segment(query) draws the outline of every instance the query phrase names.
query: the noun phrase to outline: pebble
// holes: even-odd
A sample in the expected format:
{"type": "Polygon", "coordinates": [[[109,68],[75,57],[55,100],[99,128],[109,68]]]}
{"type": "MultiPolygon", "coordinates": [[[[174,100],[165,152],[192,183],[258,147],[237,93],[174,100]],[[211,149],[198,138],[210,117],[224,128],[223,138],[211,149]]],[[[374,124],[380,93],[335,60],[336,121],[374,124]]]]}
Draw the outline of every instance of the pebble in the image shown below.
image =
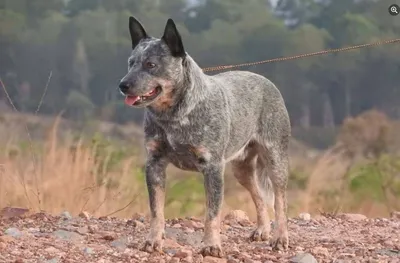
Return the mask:
{"type": "Polygon", "coordinates": [[[84,211],[83,211],[79,213],[79,217],[89,220],[91,216],[90,215],[88,212],[84,211]]]}
{"type": "Polygon", "coordinates": [[[120,250],[123,251],[127,248],[128,240],[127,238],[119,238],[121,239],[113,240],[110,244],[111,246],[120,250]]]}
{"type": "Polygon", "coordinates": [[[291,258],[289,262],[294,263],[318,263],[314,256],[308,253],[301,253],[303,254],[298,254],[292,258],[291,258]]]}
{"type": "Polygon", "coordinates": [[[204,263],[227,263],[227,259],[223,258],[219,258],[208,256],[206,256],[203,260],[204,263]]]}
{"type": "Polygon", "coordinates": [[[86,248],[82,248],[84,249],[82,250],[84,254],[88,254],[89,255],[94,253],[93,249],[89,247],[84,247],[86,248]]]}
{"type": "Polygon", "coordinates": [[[311,215],[308,213],[300,213],[299,216],[300,219],[306,221],[312,220],[311,219],[311,215]]]}
{"type": "Polygon", "coordinates": [[[318,255],[322,255],[326,257],[329,256],[329,252],[327,248],[323,247],[321,247],[317,246],[319,247],[314,247],[311,251],[313,254],[318,255]]]}
{"type": "Polygon", "coordinates": [[[77,232],[78,233],[84,235],[88,233],[89,231],[88,227],[84,226],[86,227],[80,227],[76,230],[77,232]]]}
{"type": "Polygon", "coordinates": [[[58,257],[57,257],[50,259],[44,262],[47,263],[59,263],[60,261],[58,257]]]}
{"type": "Polygon", "coordinates": [[[45,251],[50,254],[59,254],[60,252],[61,251],[56,248],[51,246],[51,247],[46,248],[45,251]]]}
{"type": "Polygon", "coordinates": [[[251,221],[250,221],[248,216],[245,211],[239,210],[232,210],[226,215],[224,219],[226,222],[226,223],[230,225],[235,224],[239,224],[243,226],[248,226],[252,225],[251,221]]]}
{"type": "Polygon", "coordinates": [[[400,211],[393,211],[392,213],[391,211],[391,215],[390,213],[391,218],[396,219],[400,219],[400,211]]]}
{"type": "Polygon", "coordinates": [[[183,258],[192,257],[192,251],[187,249],[182,249],[178,251],[177,251],[174,256],[175,257],[183,259],[183,258]]]}
{"type": "Polygon", "coordinates": [[[345,214],[341,214],[338,216],[342,219],[352,221],[359,221],[367,219],[367,217],[366,216],[362,214],[348,213],[343,213],[345,214]]]}
{"type": "Polygon", "coordinates": [[[72,217],[71,214],[67,211],[65,211],[61,213],[61,217],[65,220],[69,220],[73,218],[72,217]]]}
{"type": "Polygon", "coordinates": [[[4,235],[10,236],[16,238],[20,237],[24,234],[16,228],[9,228],[7,229],[6,229],[4,233],[6,234],[4,235]]]}
{"type": "Polygon", "coordinates": [[[53,232],[53,235],[58,238],[64,240],[70,241],[74,241],[82,239],[82,236],[79,234],[74,232],[63,230],[57,230],[53,232]]]}

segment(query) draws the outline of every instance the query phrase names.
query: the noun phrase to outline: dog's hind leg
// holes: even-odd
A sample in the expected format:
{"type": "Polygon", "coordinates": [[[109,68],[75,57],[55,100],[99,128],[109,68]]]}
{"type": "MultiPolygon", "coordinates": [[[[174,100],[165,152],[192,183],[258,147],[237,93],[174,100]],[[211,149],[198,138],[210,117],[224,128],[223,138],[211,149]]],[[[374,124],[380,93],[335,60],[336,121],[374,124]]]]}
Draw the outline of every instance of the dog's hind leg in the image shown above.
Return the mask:
{"type": "Polygon", "coordinates": [[[257,227],[252,233],[250,237],[251,241],[266,241],[269,239],[270,229],[270,221],[265,200],[266,194],[262,192],[268,190],[260,184],[260,179],[256,176],[264,176],[263,172],[263,168],[258,160],[256,146],[253,144],[245,150],[246,155],[244,160],[240,160],[232,161],[232,168],[234,176],[236,177],[238,181],[244,188],[248,190],[255,205],[257,216],[257,227]],[[259,174],[256,174],[258,170],[259,174]]]}
{"type": "Polygon", "coordinates": [[[289,170],[288,149],[288,142],[284,140],[281,144],[272,144],[265,148],[260,154],[267,165],[268,175],[271,180],[274,192],[275,225],[273,231],[274,233],[273,238],[271,243],[273,248],[277,250],[284,250],[288,248],[289,238],[288,239],[287,218],[287,199],[286,194],[289,170]]]}

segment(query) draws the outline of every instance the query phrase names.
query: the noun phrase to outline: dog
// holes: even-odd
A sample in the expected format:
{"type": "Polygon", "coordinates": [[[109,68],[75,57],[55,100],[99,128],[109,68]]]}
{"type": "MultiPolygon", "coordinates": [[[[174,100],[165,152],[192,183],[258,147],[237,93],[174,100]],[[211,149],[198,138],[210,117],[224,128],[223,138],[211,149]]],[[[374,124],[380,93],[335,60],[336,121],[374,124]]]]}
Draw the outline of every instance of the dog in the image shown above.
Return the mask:
{"type": "Polygon", "coordinates": [[[246,71],[228,71],[211,76],[205,74],[195,61],[185,50],[182,39],[173,20],[168,18],[162,38],[156,38],[148,35],[142,24],[135,17],[129,17],[129,30],[132,42],[132,52],[128,60],[128,72],[119,83],[120,92],[125,96],[125,104],[138,108],[145,108],[144,120],[145,145],[147,153],[145,172],[151,216],[150,231],[143,249],[148,252],[162,251],[165,225],[164,212],[166,168],[169,163],[181,169],[203,173],[206,201],[206,209],[204,227],[203,246],[200,252],[203,256],[224,257],[224,252],[221,246],[220,233],[221,208],[223,200],[224,186],[224,171],[227,163],[231,162],[234,175],[242,186],[248,190],[254,202],[257,214],[257,226],[249,238],[254,241],[269,241],[271,227],[267,207],[274,208],[275,224],[271,241],[272,248],[283,250],[287,249],[289,241],[287,225],[287,202],[286,193],[289,167],[288,154],[288,147],[291,131],[289,116],[281,93],[271,81],[261,75],[246,71]]]}

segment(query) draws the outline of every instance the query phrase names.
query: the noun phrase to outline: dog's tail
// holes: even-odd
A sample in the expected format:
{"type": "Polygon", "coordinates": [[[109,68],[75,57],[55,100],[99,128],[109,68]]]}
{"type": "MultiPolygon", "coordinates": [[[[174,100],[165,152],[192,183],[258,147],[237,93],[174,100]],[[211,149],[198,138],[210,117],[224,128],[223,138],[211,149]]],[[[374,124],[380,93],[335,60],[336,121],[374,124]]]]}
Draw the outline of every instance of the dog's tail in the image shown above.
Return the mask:
{"type": "Polygon", "coordinates": [[[258,177],[258,184],[262,192],[262,195],[264,202],[268,207],[270,209],[274,212],[274,203],[275,197],[273,188],[271,180],[267,173],[267,169],[265,168],[259,172],[258,177]]]}

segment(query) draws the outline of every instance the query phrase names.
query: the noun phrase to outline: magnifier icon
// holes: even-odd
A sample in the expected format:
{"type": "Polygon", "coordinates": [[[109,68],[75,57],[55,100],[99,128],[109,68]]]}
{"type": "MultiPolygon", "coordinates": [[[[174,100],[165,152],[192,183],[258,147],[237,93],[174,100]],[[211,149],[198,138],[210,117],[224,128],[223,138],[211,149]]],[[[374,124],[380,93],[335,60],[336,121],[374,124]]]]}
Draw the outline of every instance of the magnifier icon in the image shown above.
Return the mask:
{"type": "Polygon", "coordinates": [[[399,13],[399,9],[400,9],[398,5],[393,4],[393,6],[392,4],[389,8],[389,13],[394,16],[398,15],[399,13]]]}

